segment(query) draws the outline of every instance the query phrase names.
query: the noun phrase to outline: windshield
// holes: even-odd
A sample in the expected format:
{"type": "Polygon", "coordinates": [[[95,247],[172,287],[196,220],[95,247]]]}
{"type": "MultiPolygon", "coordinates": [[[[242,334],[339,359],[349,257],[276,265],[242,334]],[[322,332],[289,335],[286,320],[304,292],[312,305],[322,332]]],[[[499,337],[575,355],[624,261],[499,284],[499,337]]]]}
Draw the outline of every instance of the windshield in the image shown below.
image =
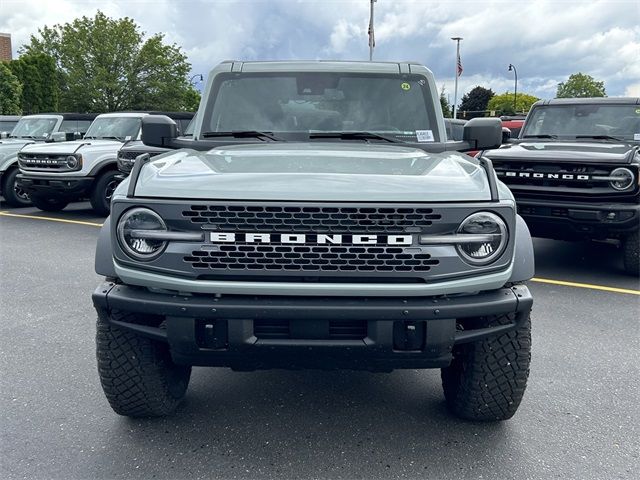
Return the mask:
{"type": "Polygon", "coordinates": [[[627,140],[634,140],[634,135],[640,135],[640,105],[584,104],[576,105],[559,105],[536,107],[526,121],[522,137],[543,135],[574,138],[578,136],[609,136],[627,140]]]}
{"type": "Polygon", "coordinates": [[[21,118],[13,130],[11,134],[12,137],[23,138],[45,138],[52,133],[58,121],[58,119],[54,117],[48,118],[21,118]]]}
{"type": "Polygon", "coordinates": [[[17,120],[13,121],[8,121],[0,120],[0,132],[11,132],[12,130],[16,125],[18,121],[17,120]]]}
{"type": "Polygon", "coordinates": [[[101,117],[94,120],[86,133],[85,138],[90,139],[113,139],[123,141],[137,139],[141,124],[141,117],[101,117]]]}
{"type": "Polygon", "coordinates": [[[214,87],[213,101],[207,107],[201,132],[221,132],[244,131],[304,133],[306,138],[310,132],[370,132],[381,133],[406,141],[417,141],[417,131],[421,141],[439,141],[435,113],[428,86],[424,77],[417,75],[398,76],[392,75],[336,73],[325,73],[231,74],[222,76],[214,87]]]}

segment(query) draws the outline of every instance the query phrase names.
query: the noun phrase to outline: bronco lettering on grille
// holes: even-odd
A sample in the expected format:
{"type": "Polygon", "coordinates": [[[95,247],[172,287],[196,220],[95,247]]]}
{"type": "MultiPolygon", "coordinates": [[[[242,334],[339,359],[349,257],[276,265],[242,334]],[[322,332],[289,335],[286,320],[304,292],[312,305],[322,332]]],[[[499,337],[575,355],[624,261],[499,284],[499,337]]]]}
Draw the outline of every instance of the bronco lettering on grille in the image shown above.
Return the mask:
{"type": "Polygon", "coordinates": [[[298,244],[353,245],[411,245],[413,239],[411,235],[392,235],[358,234],[349,235],[339,234],[295,234],[273,233],[243,233],[221,232],[210,232],[209,239],[210,243],[230,244],[228,243],[265,244],[298,244]]]}
{"type": "Polygon", "coordinates": [[[582,174],[552,173],[526,172],[506,171],[495,170],[499,177],[522,178],[544,179],[557,180],[566,180],[589,181],[592,179],[592,175],[582,174]]]}

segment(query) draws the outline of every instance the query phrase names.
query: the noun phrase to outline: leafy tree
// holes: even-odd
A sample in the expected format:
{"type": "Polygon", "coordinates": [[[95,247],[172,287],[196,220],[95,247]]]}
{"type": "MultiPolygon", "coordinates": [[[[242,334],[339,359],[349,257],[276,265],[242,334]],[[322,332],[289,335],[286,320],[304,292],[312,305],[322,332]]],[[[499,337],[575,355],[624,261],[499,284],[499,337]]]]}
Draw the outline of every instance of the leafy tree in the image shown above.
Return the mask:
{"type": "Polygon", "coordinates": [[[62,76],[60,106],[62,110],[100,112],[124,110],[183,110],[189,97],[191,87],[186,77],[191,68],[185,55],[177,45],[165,45],[163,34],[156,34],[145,39],[145,35],[131,18],[111,19],[99,10],[93,18],[83,17],[62,25],[46,26],[30,37],[30,43],[22,49],[27,54],[46,53],[55,59],[62,76]]]}
{"type": "Polygon", "coordinates": [[[556,98],[602,97],[606,96],[604,82],[595,80],[592,76],[581,73],[571,74],[566,82],[562,82],[558,84],[556,98]]]}
{"type": "Polygon", "coordinates": [[[440,94],[440,101],[444,117],[448,118],[452,117],[452,108],[445,94],[445,89],[443,84],[440,94]]]}
{"type": "Polygon", "coordinates": [[[197,112],[201,98],[201,93],[197,90],[191,86],[186,93],[184,101],[184,110],[191,112],[197,112]]]}
{"type": "Polygon", "coordinates": [[[20,106],[22,87],[18,79],[4,62],[0,62],[0,114],[11,115],[18,115],[22,113],[20,106]]]}
{"type": "Polygon", "coordinates": [[[462,97],[458,110],[459,116],[461,116],[461,112],[467,112],[464,118],[471,118],[484,116],[484,112],[487,108],[488,103],[495,93],[491,89],[487,89],[480,86],[477,86],[462,97]]]}
{"type": "Polygon", "coordinates": [[[22,85],[22,92],[21,101],[22,109],[25,114],[32,114],[44,112],[54,112],[58,110],[60,83],[55,61],[51,56],[40,53],[23,55],[7,64],[22,85]]]}
{"type": "Polygon", "coordinates": [[[532,104],[536,102],[540,98],[524,93],[517,92],[517,108],[514,110],[514,94],[507,91],[505,93],[493,96],[488,103],[487,108],[488,110],[495,111],[497,115],[511,115],[517,112],[528,112],[532,104]]]}

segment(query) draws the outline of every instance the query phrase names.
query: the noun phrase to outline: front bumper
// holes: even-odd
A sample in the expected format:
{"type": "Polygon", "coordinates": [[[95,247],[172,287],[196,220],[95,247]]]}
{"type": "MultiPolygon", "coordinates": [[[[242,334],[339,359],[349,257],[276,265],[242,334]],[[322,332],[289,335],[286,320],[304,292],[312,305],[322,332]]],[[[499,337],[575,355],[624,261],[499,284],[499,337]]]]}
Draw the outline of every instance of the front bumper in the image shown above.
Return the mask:
{"type": "Polygon", "coordinates": [[[17,177],[18,184],[27,192],[31,195],[33,194],[52,197],[73,198],[88,196],[94,183],[95,177],[83,177],[63,175],[55,176],[48,175],[48,176],[20,173],[17,177]]]}
{"type": "Polygon", "coordinates": [[[311,368],[334,369],[338,368],[380,371],[388,371],[398,368],[440,368],[450,364],[454,345],[470,342],[516,329],[528,317],[533,301],[528,288],[521,285],[468,295],[441,297],[372,297],[366,298],[344,297],[289,297],[222,295],[185,295],[153,292],[143,288],[105,282],[93,293],[93,301],[99,315],[119,327],[169,344],[174,361],[180,364],[230,367],[237,370],[249,370],[269,368],[311,368]],[[511,323],[482,328],[480,317],[513,314],[511,323]],[[478,328],[474,328],[458,329],[458,319],[478,319],[478,328]],[[151,319],[145,324],[127,322],[124,313],[136,313],[141,318],[151,319]]]}
{"type": "Polygon", "coordinates": [[[640,223],[640,203],[576,203],[556,201],[546,201],[535,199],[516,197],[518,212],[525,220],[533,236],[563,239],[596,239],[619,238],[639,230],[640,223]]]}

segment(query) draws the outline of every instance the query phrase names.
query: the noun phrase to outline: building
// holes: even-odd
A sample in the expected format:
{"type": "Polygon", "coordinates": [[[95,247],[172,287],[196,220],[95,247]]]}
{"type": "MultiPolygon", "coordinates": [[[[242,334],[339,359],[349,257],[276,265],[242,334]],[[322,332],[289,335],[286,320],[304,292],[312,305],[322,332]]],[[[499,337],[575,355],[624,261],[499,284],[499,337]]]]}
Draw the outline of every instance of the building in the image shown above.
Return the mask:
{"type": "Polygon", "coordinates": [[[4,33],[0,33],[0,61],[8,61],[12,60],[12,53],[11,34],[4,33]]]}

